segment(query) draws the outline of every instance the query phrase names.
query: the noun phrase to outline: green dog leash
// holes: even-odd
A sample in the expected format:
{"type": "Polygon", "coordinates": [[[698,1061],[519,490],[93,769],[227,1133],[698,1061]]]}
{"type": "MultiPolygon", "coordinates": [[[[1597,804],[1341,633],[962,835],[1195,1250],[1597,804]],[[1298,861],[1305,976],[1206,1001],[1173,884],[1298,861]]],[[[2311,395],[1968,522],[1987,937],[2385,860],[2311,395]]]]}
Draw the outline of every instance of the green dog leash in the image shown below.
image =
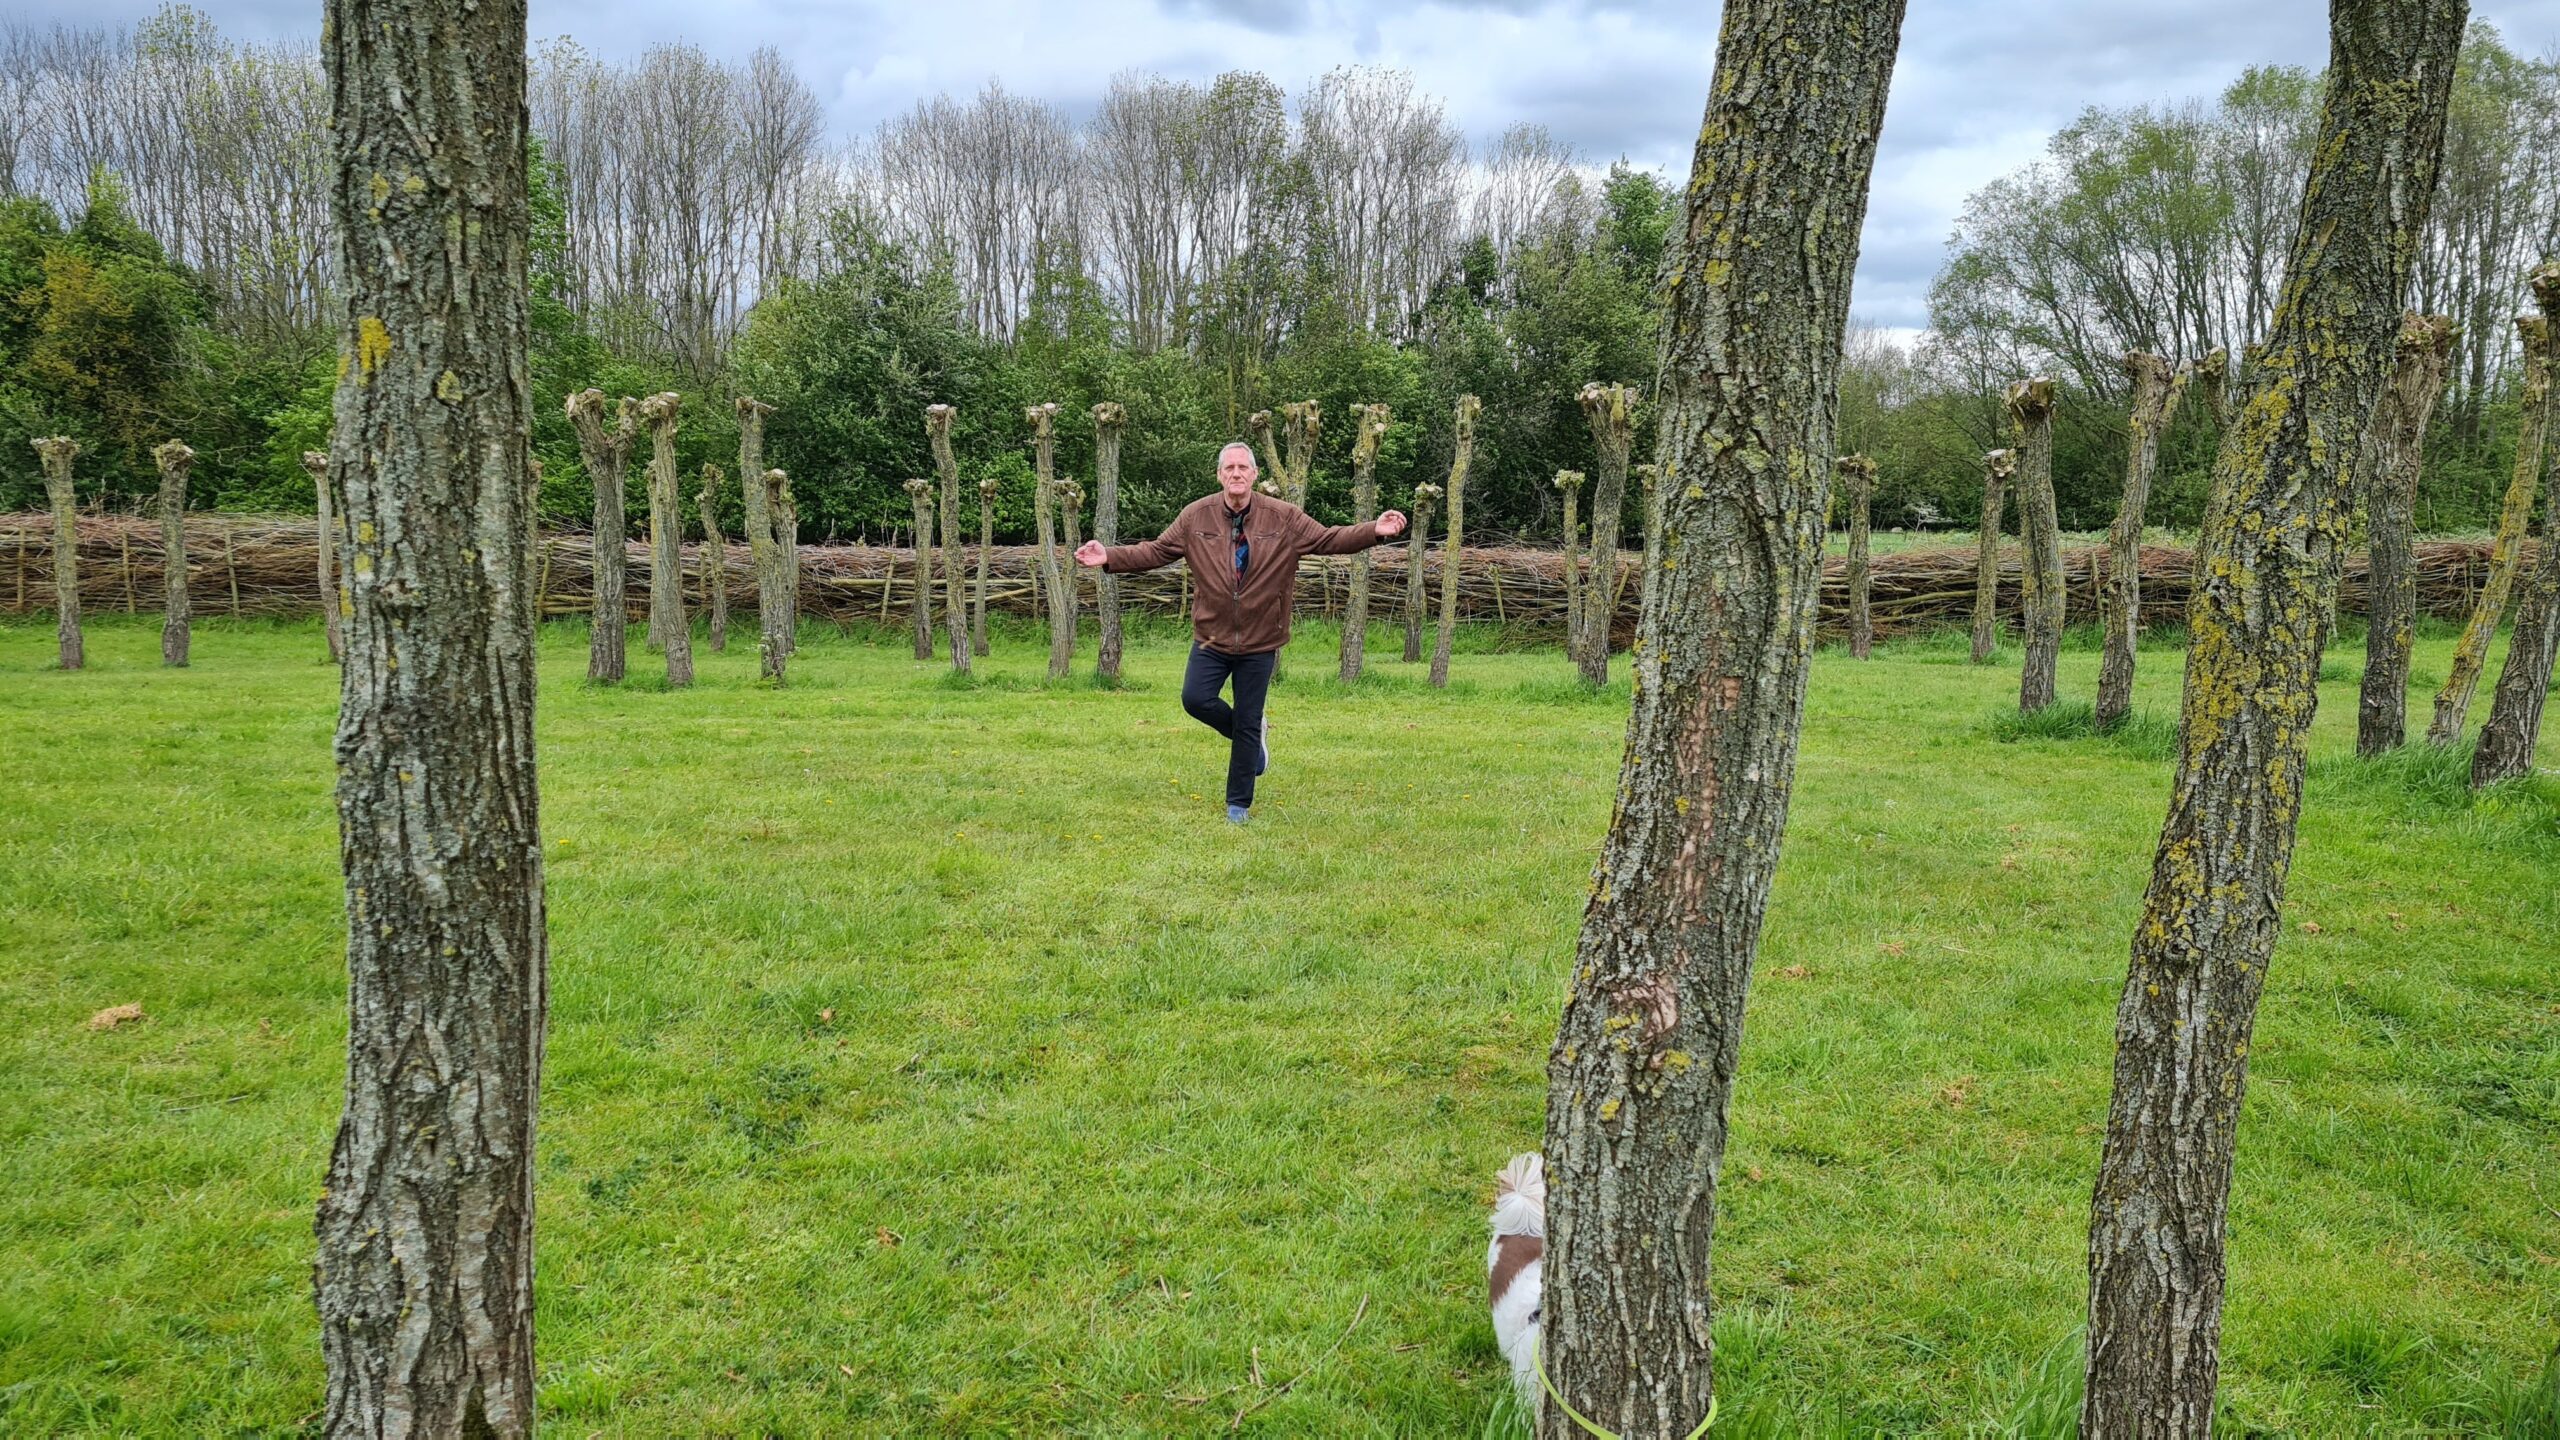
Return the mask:
{"type": "MultiPolygon", "coordinates": [[[[1571,1421],[1597,1440],[1621,1440],[1618,1436],[1604,1429],[1577,1411],[1563,1398],[1545,1372],[1539,1349],[1541,1337],[1532,1337],[1532,1362],[1545,1393],[1571,1421]]],[[[1711,1394],[1707,1417],[1683,1439],[1698,1440],[1708,1433],[1715,1421],[1718,1407],[1718,1400],[1711,1394]]]]}

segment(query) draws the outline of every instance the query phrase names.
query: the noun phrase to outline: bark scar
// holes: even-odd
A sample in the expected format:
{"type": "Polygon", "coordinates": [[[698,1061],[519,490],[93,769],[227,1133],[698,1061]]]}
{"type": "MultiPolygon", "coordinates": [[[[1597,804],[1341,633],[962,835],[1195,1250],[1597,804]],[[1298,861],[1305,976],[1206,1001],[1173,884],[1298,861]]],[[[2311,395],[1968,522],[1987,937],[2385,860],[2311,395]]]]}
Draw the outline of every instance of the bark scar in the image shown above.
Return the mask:
{"type": "Polygon", "coordinates": [[[1631,1044],[1644,1054],[1647,1071],[1659,1071],[1664,1064],[1666,1043],[1679,1020],[1677,986],[1669,976],[1655,975],[1610,987],[1606,992],[1609,1011],[1613,1017],[1629,1017],[1639,1027],[1639,1033],[1631,1038],[1631,1044]]]}

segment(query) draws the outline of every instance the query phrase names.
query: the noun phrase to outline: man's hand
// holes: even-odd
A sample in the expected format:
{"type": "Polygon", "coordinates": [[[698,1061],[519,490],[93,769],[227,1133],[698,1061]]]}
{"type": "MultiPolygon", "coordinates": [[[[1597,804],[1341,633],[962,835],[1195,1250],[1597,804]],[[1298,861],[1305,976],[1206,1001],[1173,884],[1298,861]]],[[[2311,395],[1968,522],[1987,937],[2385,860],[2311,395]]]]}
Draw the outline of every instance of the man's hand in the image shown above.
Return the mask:
{"type": "Polygon", "coordinates": [[[1097,540],[1087,540],[1073,552],[1073,558],[1080,564],[1087,567],[1100,567],[1106,563],[1107,555],[1106,548],[1097,540]]]}
{"type": "Polygon", "coordinates": [[[1406,516],[1400,511],[1391,509],[1382,513],[1375,521],[1379,535],[1390,538],[1402,533],[1406,525],[1406,516]]]}

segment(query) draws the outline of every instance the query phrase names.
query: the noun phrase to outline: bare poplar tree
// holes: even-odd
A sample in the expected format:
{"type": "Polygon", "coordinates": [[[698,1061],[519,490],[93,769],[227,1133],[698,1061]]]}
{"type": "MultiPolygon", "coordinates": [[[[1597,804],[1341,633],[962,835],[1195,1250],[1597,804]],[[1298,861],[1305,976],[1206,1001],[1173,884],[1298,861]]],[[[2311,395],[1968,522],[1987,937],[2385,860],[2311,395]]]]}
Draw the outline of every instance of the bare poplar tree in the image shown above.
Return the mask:
{"type": "Polygon", "coordinates": [[[1877,462],[1862,454],[1840,456],[1835,463],[1845,489],[1849,513],[1847,577],[1849,595],[1848,638],[1853,658],[1868,659],[1872,649],[1873,629],[1870,601],[1870,535],[1872,499],[1877,462]]]}
{"type": "Polygon", "coordinates": [[[690,686],[693,680],[689,623],[682,588],[680,495],[674,446],[681,401],[676,392],[661,392],[642,399],[637,410],[651,440],[652,454],[647,473],[652,548],[651,613],[654,642],[664,647],[670,687],[690,686]]]}
{"type": "Polygon", "coordinates": [[[2100,731],[2113,730],[2130,713],[2140,621],[2140,546],[2149,489],[2156,469],[2160,439],[2183,391],[2188,372],[2173,372],[2166,358],[2142,352],[2127,352],[2121,361],[2132,384],[2126,478],[2118,514],[2110,530],[2108,574],[2100,596],[2104,643],[2093,722],[2100,731]]]}
{"type": "Polygon", "coordinates": [[[195,451],[173,438],[156,447],[153,453],[162,480],[159,501],[163,535],[164,625],[162,641],[164,665],[183,668],[189,664],[191,618],[184,523],[188,487],[195,451]]]}
{"type": "Polygon", "coordinates": [[[911,599],[911,633],[915,660],[933,659],[933,637],[931,611],[932,559],[935,489],[933,481],[913,477],[902,486],[911,498],[912,542],[914,589],[911,599]]]}
{"type": "MultiPolygon", "coordinates": [[[[2524,351],[2523,388],[2519,403],[2519,427],[2511,482],[2505,494],[2490,557],[2489,572],[2450,663],[2447,677],[2437,697],[2427,737],[2432,744],[2449,745],[2458,741],[2464,728],[2467,710],[2485,668],[2488,651],[2512,593],[2541,468],[2543,448],[2553,406],[2551,378],[2555,344],[2560,334],[2547,316],[2535,313],[2515,319],[2524,351]]],[[[2560,266],[2545,266],[2556,282],[2560,284],[2560,266]]]]}
{"type": "MultiPolygon", "coordinates": [[[[793,607],[774,591],[797,582],[790,578],[790,562],[778,553],[772,557],[764,590],[759,643],[760,677],[779,685],[787,683],[787,662],[795,649],[785,625],[793,607]]],[[[760,484],[765,496],[765,505],[774,538],[797,531],[786,473],[770,467],[760,472],[760,484]]]]}
{"type": "Polygon", "coordinates": [[[347,1097],[318,1208],[315,1287],[327,1377],[321,1429],[330,1436],[527,1436],[535,1427],[535,1127],[547,1005],[546,935],[535,742],[536,630],[530,435],[525,9],[520,2],[455,7],[430,0],[327,0],[323,27],[335,158],[332,249],[347,267],[332,488],[343,497],[349,538],[347,652],[335,748],[349,970],[347,1097]]]}
{"type": "Polygon", "coordinates": [[[2052,421],[2057,393],[2054,380],[2038,377],[2018,382],[2007,391],[2006,404],[2020,435],[2020,526],[2023,543],[2021,622],[2024,647],[2020,695],[2020,711],[2032,713],[2056,702],[2059,647],[2067,600],[2052,474],[2052,421]]]}
{"type": "Polygon", "coordinates": [[[1053,510],[1057,483],[1054,470],[1055,418],[1059,407],[1052,402],[1027,407],[1024,418],[1032,425],[1035,454],[1034,506],[1038,572],[1050,626],[1051,640],[1048,679],[1062,680],[1070,674],[1074,636],[1071,605],[1057,544],[1053,510]]]}
{"type": "MultiPolygon", "coordinates": [[[[763,483],[763,434],[765,419],[775,407],[742,394],[733,403],[739,427],[739,459],[745,528],[757,582],[760,651],[788,654],[794,639],[785,627],[792,608],[786,589],[788,581],[768,486],[763,483]]],[[[779,679],[779,669],[766,672],[779,679]]]]}
{"type": "Polygon", "coordinates": [[[335,552],[341,527],[335,514],[329,477],[329,457],[326,451],[303,451],[301,461],[314,482],[316,501],[316,561],[318,585],[324,619],[324,630],[329,657],[335,664],[343,661],[342,611],[344,602],[336,576],[335,552]]]}
{"type": "Polygon", "coordinates": [[[2416,604],[2413,546],[2414,507],[2427,424],[2443,389],[2451,345],[2451,322],[2443,316],[2423,317],[2412,311],[2403,316],[2393,374],[2366,432],[2359,458],[2368,513],[2367,658],[2359,694],[2358,755],[2371,759],[2405,743],[2407,693],[2416,604]]]}
{"type": "MultiPolygon", "coordinates": [[[[1119,461],[1126,420],[1125,408],[1115,401],[1094,404],[1096,505],[1093,538],[1108,547],[1118,541],[1119,461]]],[[[1097,676],[1108,685],[1121,679],[1123,642],[1118,576],[1097,569],[1095,576],[1099,630],[1097,676]]]]}
{"type": "MultiPolygon", "coordinates": [[[[2544,486],[2544,521],[2536,565],[2522,592],[2505,662],[2473,759],[2471,781],[2473,788],[2530,774],[2560,638],[2560,474],[2544,486]]],[[[2560,345],[2560,263],[2546,263],[2533,274],[2532,289],[2547,335],[2560,345]]],[[[2556,403],[2546,393],[2546,431],[2549,411],[2556,403]]]]}
{"type": "Polygon", "coordinates": [[[2449,93],[2467,8],[2463,0],[2333,0],[2327,95],[2286,276],[2244,413],[2222,440],[2196,550],[2178,765],[2119,1009],[2112,1097],[2091,1211],[2086,1387],[2078,1432],[2088,1440],[2209,1435],[2218,1370],[2227,1200],[2254,1016],[2279,931],[2326,628],[2351,512],[2347,469],[2390,366],[2401,297],[2435,183],[2449,93]]]}
{"type": "Polygon", "coordinates": [[[1611,628],[1619,567],[1619,535],[1639,393],[1633,385],[1613,385],[1594,382],[1583,386],[1577,397],[1598,454],[1598,477],[1594,486],[1590,527],[1591,574],[1597,605],[1587,595],[1581,609],[1577,659],[1583,678],[1594,686],[1607,685],[1611,628]]]}
{"type": "MultiPolygon", "coordinates": [[[[1405,636],[1402,660],[1408,664],[1422,659],[1421,638],[1424,614],[1428,607],[1429,597],[1425,566],[1426,539],[1431,516],[1444,492],[1441,486],[1421,482],[1414,489],[1412,522],[1408,529],[1406,590],[1404,605],[1405,636]]],[[[1445,584],[1455,577],[1444,577],[1445,584]]]]}
{"type": "Polygon", "coordinates": [[[79,598],[77,533],[72,464],[82,449],[76,440],[64,435],[32,440],[40,459],[52,515],[52,563],[56,600],[59,668],[67,671],[84,668],[85,654],[79,598]]]}
{"type": "Polygon", "coordinates": [[[1435,688],[1446,687],[1455,624],[1462,560],[1464,487],[1471,466],[1476,424],[1482,401],[1471,393],[1459,396],[1454,407],[1454,453],[1446,490],[1447,514],[1438,623],[1435,632],[1429,682],[1435,688]]]}
{"type": "MultiPolygon", "coordinates": [[[[1377,515],[1376,457],[1381,444],[1392,423],[1392,409],[1384,403],[1353,406],[1354,433],[1353,452],[1353,524],[1367,523],[1377,515]]],[[[1371,555],[1365,550],[1353,557],[1344,614],[1338,677],[1344,684],[1359,680],[1364,669],[1372,571],[1371,555]]]]}
{"type": "Polygon", "coordinates": [[[971,649],[974,656],[988,655],[987,618],[989,575],[989,559],[992,548],[992,527],[994,503],[1000,482],[989,476],[979,484],[980,516],[979,538],[975,578],[971,649]]]}
{"type": "Polygon", "coordinates": [[[579,441],[583,463],[592,483],[594,511],[591,559],[593,593],[589,680],[615,684],[625,678],[627,615],[626,587],[628,562],[625,514],[624,478],[638,420],[628,397],[618,403],[611,429],[604,424],[604,392],[591,388],[568,396],[565,408],[579,441]]]}
{"type": "Polygon", "coordinates": [[[1973,608],[1972,658],[1975,663],[1987,662],[1996,653],[1999,565],[1998,550],[2006,483],[2015,472],[2019,458],[2016,449],[1989,450],[1983,457],[1985,474],[1983,506],[1977,545],[1976,587],[1973,608]]]}
{"type": "Polygon", "coordinates": [[[715,652],[725,652],[728,618],[728,583],[725,540],[718,521],[717,506],[725,475],[718,465],[706,461],[701,470],[701,487],[696,498],[704,536],[697,564],[709,618],[709,647],[715,652]]]}
{"type": "Polygon", "coordinates": [[[956,411],[951,405],[932,405],[926,410],[926,429],[940,484],[940,519],[947,641],[954,673],[965,675],[971,673],[972,642],[963,579],[963,561],[959,537],[959,473],[950,438],[956,411]]]}
{"type": "MultiPolygon", "coordinates": [[[[1549,1072],[1543,1368],[1564,1401],[1593,1425],[1624,1436],[1686,1436],[1712,1415],[1710,1244],[1749,974],[1786,820],[1818,594],[1848,291],[1903,10],[1900,0],[1728,0],[1684,215],[1666,257],[1659,436],[1664,492],[1662,562],[1634,647],[1635,686],[1617,803],[1597,862],[1549,1072]]],[[[1539,1419],[1546,1440],[1576,1433],[1553,1405],[1539,1419]]]]}
{"type": "Polygon", "coordinates": [[[1582,572],[1577,497],[1586,479],[1584,472],[1560,469],[1553,480],[1562,497],[1563,566],[1566,607],[1566,649],[1569,662],[1578,661],[1583,631],[1582,616],[1585,582],[1582,572]]]}

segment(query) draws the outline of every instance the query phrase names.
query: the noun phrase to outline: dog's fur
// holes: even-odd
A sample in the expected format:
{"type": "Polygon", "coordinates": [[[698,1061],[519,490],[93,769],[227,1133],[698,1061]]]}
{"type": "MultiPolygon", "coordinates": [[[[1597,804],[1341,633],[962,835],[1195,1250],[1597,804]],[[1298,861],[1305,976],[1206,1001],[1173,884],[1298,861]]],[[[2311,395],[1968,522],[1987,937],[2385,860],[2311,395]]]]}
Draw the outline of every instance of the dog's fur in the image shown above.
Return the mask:
{"type": "Polygon", "coordinates": [[[1514,1156],[1496,1177],[1488,1252],[1489,1298],[1497,1345],[1509,1363],[1521,1401],[1535,1413],[1539,1397],[1534,1348],[1540,1330],[1545,1188],[1542,1157],[1535,1152],[1514,1156]]]}

